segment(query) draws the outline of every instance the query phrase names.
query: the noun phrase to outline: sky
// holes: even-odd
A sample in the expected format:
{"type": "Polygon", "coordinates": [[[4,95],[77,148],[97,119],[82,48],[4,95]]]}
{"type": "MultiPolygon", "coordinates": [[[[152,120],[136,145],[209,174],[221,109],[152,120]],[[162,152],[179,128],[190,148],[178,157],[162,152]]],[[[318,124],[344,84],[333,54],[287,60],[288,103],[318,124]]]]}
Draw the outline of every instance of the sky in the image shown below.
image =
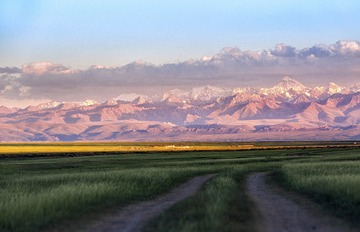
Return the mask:
{"type": "Polygon", "coordinates": [[[271,49],[278,43],[285,43],[297,47],[307,47],[317,44],[330,44],[340,40],[360,40],[360,1],[356,0],[339,1],[331,0],[295,0],[291,1],[279,0],[236,0],[134,0],[130,1],[116,0],[10,0],[0,0],[0,67],[17,67],[34,62],[49,61],[62,64],[68,67],[85,69],[91,65],[118,66],[139,60],[157,64],[172,63],[214,54],[224,47],[237,47],[243,50],[256,50],[271,49]]]}
{"type": "Polygon", "coordinates": [[[339,1],[331,0],[237,0],[126,0],[0,0],[0,105],[23,107],[53,100],[60,101],[80,101],[90,98],[102,102],[122,94],[138,93],[145,94],[160,94],[170,89],[212,85],[226,88],[243,87],[272,87],[285,76],[289,76],[311,87],[325,85],[331,81],[348,87],[360,82],[360,0],[339,1]]]}

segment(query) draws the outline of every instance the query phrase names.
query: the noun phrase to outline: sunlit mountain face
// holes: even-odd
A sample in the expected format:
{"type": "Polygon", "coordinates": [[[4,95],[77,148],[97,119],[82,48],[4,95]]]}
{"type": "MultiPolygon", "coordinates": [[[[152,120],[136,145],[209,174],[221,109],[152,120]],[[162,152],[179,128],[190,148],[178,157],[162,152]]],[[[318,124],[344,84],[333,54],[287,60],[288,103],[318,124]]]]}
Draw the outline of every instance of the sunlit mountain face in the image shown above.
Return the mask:
{"type": "Polygon", "coordinates": [[[231,88],[215,87],[210,85],[194,87],[190,89],[174,89],[153,95],[135,94],[124,94],[100,103],[90,99],[80,102],[53,101],[23,108],[0,107],[0,121],[1,125],[0,136],[0,141],[61,141],[92,140],[117,140],[121,141],[162,140],[268,140],[355,139],[360,139],[360,93],[359,84],[346,87],[331,82],[323,86],[309,87],[296,80],[286,76],[272,87],[237,87],[231,88]]]}

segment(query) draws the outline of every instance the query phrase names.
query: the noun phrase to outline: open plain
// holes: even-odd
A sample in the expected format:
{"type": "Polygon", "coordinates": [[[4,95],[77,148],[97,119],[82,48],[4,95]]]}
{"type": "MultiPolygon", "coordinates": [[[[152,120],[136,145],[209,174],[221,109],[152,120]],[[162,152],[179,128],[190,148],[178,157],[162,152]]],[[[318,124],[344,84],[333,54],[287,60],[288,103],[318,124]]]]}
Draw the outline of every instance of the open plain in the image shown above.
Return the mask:
{"type": "MultiPolygon", "coordinates": [[[[269,210],[287,211],[288,205],[305,208],[306,216],[316,217],[318,221],[330,221],[336,224],[331,228],[341,228],[333,231],[358,231],[360,227],[358,223],[359,218],[360,154],[358,145],[354,142],[346,142],[242,143],[116,143],[25,144],[1,144],[0,166],[0,231],[92,231],[109,228],[115,231],[121,228],[131,228],[127,231],[274,231],[267,223],[269,210]],[[135,227],[128,227],[132,222],[121,216],[127,214],[134,211],[139,220],[135,227]],[[291,202],[284,208],[277,201],[291,202]],[[274,199],[278,196],[276,191],[281,191],[282,199],[274,199]],[[137,215],[135,210],[149,212],[137,215]],[[264,193],[266,197],[258,197],[264,193]]],[[[320,226],[303,219],[300,229],[291,228],[291,224],[278,224],[277,231],[306,231],[301,228],[311,228],[315,231],[323,231],[320,226]]],[[[290,211],[300,211],[290,207],[290,211]]]]}

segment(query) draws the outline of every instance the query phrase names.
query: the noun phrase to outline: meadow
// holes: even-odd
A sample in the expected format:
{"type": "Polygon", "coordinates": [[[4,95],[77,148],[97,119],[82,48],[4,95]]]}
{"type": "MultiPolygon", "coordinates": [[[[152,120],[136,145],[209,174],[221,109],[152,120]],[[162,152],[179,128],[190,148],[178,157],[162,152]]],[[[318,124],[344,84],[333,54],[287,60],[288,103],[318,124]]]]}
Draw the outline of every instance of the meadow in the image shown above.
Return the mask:
{"type": "MultiPolygon", "coordinates": [[[[112,152],[99,155],[67,157],[51,156],[27,158],[21,155],[27,153],[15,152],[8,156],[4,149],[0,151],[8,158],[0,158],[0,231],[79,231],[85,223],[132,203],[153,198],[167,192],[176,186],[195,176],[212,173],[217,174],[198,193],[179,203],[151,221],[146,227],[147,231],[256,231],[255,225],[258,219],[258,213],[254,204],[246,193],[244,185],[247,175],[252,172],[274,172],[281,185],[290,190],[298,192],[320,203],[327,209],[354,223],[359,219],[360,149],[356,147],[337,148],[338,144],[332,145],[336,147],[326,148],[329,144],[313,144],[319,147],[298,148],[299,144],[293,144],[292,149],[221,151],[178,151],[135,153],[112,152]]],[[[11,144],[7,146],[20,150],[22,145],[11,144]]],[[[173,146],[168,144],[145,144],[149,146],[173,146]]],[[[176,144],[176,146],[195,146],[200,144],[176,144]]],[[[41,144],[44,150],[53,148],[41,144]]],[[[229,142],[226,146],[239,146],[229,142]]],[[[226,145],[220,144],[212,144],[217,147],[226,145]]],[[[89,144],[79,144],[88,148],[89,144]]]]}
{"type": "Polygon", "coordinates": [[[284,183],[290,188],[296,191],[306,194],[314,200],[325,204],[329,209],[333,209],[338,215],[346,216],[354,222],[358,221],[360,217],[360,161],[355,158],[354,160],[337,162],[332,161],[308,163],[292,164],[283,165],[281,172],[284,183]]]}

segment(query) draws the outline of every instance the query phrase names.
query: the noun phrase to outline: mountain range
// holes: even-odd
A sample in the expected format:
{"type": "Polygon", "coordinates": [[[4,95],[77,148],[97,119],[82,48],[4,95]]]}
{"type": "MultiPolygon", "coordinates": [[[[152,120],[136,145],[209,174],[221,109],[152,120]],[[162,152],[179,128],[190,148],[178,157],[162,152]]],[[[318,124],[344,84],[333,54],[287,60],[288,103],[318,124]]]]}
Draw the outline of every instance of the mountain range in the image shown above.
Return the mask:
{"type": "Polygon", "coordinates": [[[332,82],[325,86],[311,88],[289,77],[284,77],[279,83],[274,86],[266,88],[236,88],[232,89],[209,86],[203,86],[185,90],[175,89],[152,96],[141,94],[125,94],[101,103],[91,100],[86,100],[82,102],[62,102],[54,101],[21,109],[0,106],[0,141],[96,141],[100,140],[121,141],[157,141],[196,140],[200,141],[287,140],[353,140],[360,139],[360,83],[350,87],[343,87],[332,82]]]}

